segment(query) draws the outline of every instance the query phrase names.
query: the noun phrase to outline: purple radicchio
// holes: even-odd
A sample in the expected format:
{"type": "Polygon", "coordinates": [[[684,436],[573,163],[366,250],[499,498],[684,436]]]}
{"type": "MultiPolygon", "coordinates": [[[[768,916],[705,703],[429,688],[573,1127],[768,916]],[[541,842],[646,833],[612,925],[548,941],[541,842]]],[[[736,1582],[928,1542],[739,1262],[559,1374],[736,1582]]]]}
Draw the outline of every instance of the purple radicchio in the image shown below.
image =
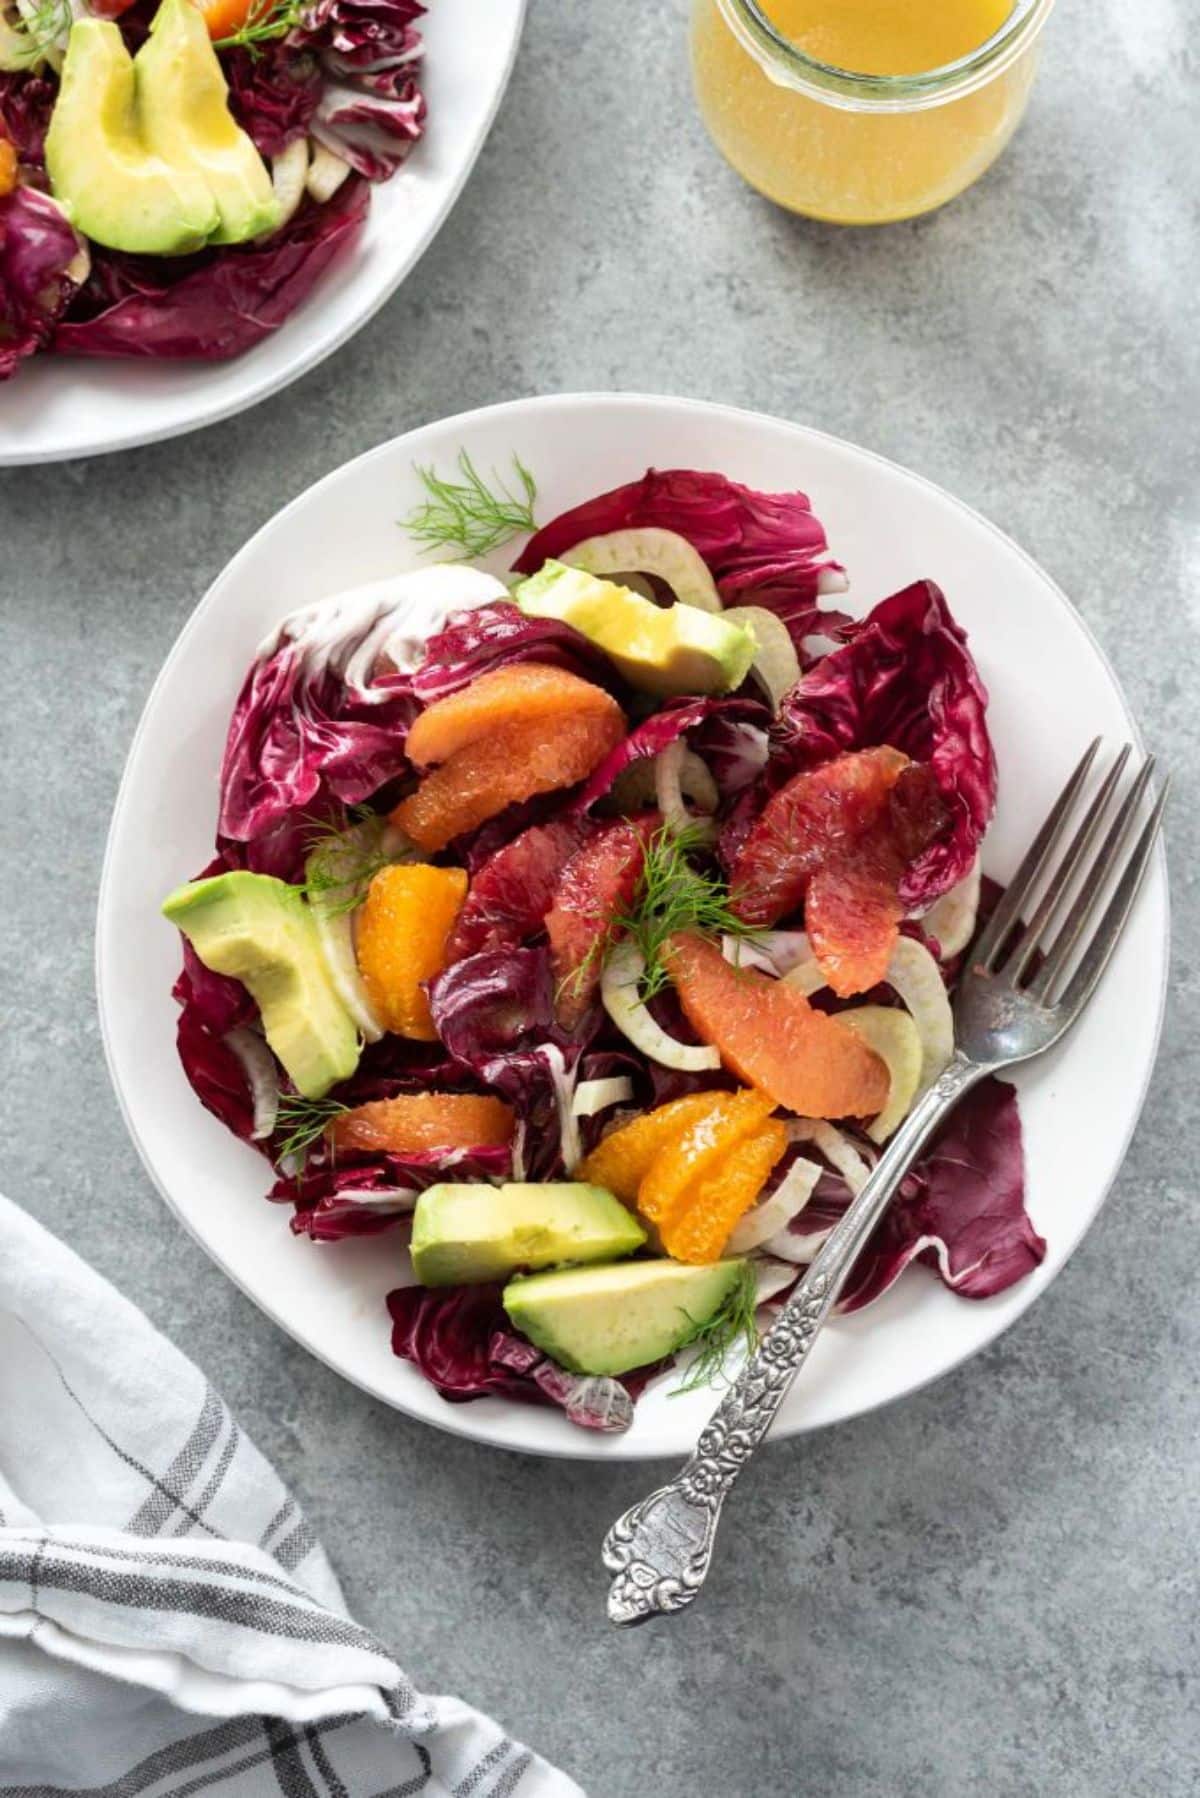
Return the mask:
{"type": "Polygon", "coordinates": [[[531,661],[560,668],[610,688],[614,683],[612,663],[574,628],[555,620],[527,617],[510,601],[503,599],[452,615],[442,632],[429,637],[424,660],[413,676],[413,690],[426,706],[466,686],[484,674],[514,664],[531,661]]]}
{"type": "Polygon", "coordinates": [[[627,1385],[615,1379],[574,1375],[557,1366],[510,1329],[497,1285],[480,1285],[428,1290],[416,1286],[389,1292],[387,1303],[392,1322],[392,1351],[399,1357],[411,1361],[445,1400],[461,1403],[490,1394],[528,1403],[560,1406],[573,1424],[609,1433],[627,1430],[633,1418],[633,1398],[627,1385]]]}
{"type": "Polygon", "coordinates": [[[786,623],[798,648],[807,635],[828,633],[842,615],[821,610],[820,596],[845,590],[845,573],[828,551],[825,534],[804,493],[762,494],[714,472],[651,469],[639,480],[603,494],[558,516],[534,535],[515,564],[519,572],[535,573],[549,557],[559,559],[585,538],[627,528],[654,527],[672,530],[687,539],[707,563],[724,602],[729,606],[755,604],[775,611],[786,623]]]}
{"type": "Polygon", "coordinates": [[[417,24],[425,9],[414,0],[314,0],[290,41],[317,54],[325,80],[311,122],[311,135],[371,182],[385,181],[394,173],[423,133],[426,104],[418,82],[423,43],[417,24]]]}
{"type": "Polygon", "coordinates": [[[51,198],[31,186],[19,186],[0,198],[0,381],[12,376],[23,359],[46,347],[53,335],[58,320],[78,288],[72,271],[84,245],[62,210],[51,198]]]}
{"type": "Polygon", "coordinates": [[[223,56],[223,67],[229,87],[229,105],[235,119],[246,130],[263,156],[276,157],[290,144],[308,134],[323,89],[322,72],[314,53],[297,49],[288,38],[255,45],[253,50],[235,47],[223,56]]]}
{"type": "Polygon", "coordinates": [[[847,751],[888,744],[930,767],[949,816],[947,824],[907,867],[899,896],[909,908],[924,907],[967,875],[995,807],[996,763],[986,723],[987,693],[961,631],[935,582],[917,582],[878,604],[867,618],[841,629],[842,644],[808,669],[783,700],[772,742],[772,783],[847,751]]]}
{"type": "Polygon", "coordinates": [[[357,242],[365,222],[370,190],[364,182],[350,178],[324,206],[306,202],[282,228],[262,243],[207,250],[179,259],[132,257],[93,247],[91,274],[54,336],[53,348],[60,353],[100,357],[135,357],[216,361],[238,356],[277,329],[307,297],[322,274],[357,242]]]}

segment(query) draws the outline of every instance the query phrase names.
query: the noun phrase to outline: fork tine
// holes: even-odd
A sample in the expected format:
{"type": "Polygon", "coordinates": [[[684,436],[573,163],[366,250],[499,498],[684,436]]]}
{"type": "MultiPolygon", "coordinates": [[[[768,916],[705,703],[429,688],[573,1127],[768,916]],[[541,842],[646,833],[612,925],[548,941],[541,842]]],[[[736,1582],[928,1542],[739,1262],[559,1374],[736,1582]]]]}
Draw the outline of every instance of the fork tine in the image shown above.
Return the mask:
{"type": "Polygon", "coordinates": [[[1097,736],[1085,752],[1030,846],[994,913],[971,952],[971,965],[989,969],[1018,919],[1030,892],[1060,835],[1097,752],[1101,739],[1097,736]]]}
{"type": "Polygon", "coordinates": [[[1142,883],[1161,825],[1171,783],[1168,776],[1164,781],[1154,808],[1141,833],[1113,895],[1073,976],[1057,1003],[1073,1018],[1083,1009],[1101,977],[1115,948],[1142,883]]]}
{"type": "Polygon", "coordinates": [[[1111,796],[1131,753],[1131,746],[1127,743],[1119,753],[1111,769],[1091,803],[1069,846],[1049,880],[1043,895],[1004,967],[1005,977],[1018,982],[1036,951],[1041,937],[1077,872],[1107,809],[1111,796]]]}
{"type": "Polygon", "coordinates": [[[1065,920],[1048,951],[1044,963],[1026,989],[1035,1000],[1045,1003],[1055,981],[1061,976],[1071,955],[1098,903],[1105,876],[1115,866],[1145,792],[1156,760],[1151,755],[1145,761],[1122,803],[1065,920]]]}

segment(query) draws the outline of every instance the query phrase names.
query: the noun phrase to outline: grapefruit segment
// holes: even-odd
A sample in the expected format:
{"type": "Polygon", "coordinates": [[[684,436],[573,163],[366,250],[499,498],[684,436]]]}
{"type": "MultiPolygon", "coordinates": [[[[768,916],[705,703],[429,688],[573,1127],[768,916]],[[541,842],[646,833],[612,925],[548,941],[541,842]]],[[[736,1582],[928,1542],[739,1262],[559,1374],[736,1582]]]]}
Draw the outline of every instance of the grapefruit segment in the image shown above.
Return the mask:
{"type": "Polygon", "coordinates": [[[427,853],[437,852],[456,837],[483,824],[508,805],[583,780],[624,736],[624,720],[614,701],[609,712],[583,710],[551,721],[544,717],[509,722],[463,748],[425,777],[416,791],[397,806],[391,820],[427,853]]]}
{"type": "Polygon", "coordinates": [[[556,983],[555,1012],[565,1028],[572,1029],[587,1012],[601,979],[604,948],[614,933],[616,919],[632,905],[644,863],[647,839],[660,820],[653,814],[643,822],[620,820],[605,827],[574,855],[564,870],[545,920],[556,983]]]}
{"type": "Polygon", "coordinates": [[[581,714],[610,717],[621,712],[612,697],[601,688],[565,670],[535,662],[502,667],[480,675],[466,687],[430,705],[412,724],[406,742],[406,753],[415,766],[422,768],[443,762],[512,721],[548,721],[581,714]]]}
{"type": "Polygon", "coordinates": [[[368,1102],[336,1116],[326,1133],[335,1151],[414,1153],[502,1145],[511,1142],[515,1117],[509,1106],[494,1097],[430,1092],[368,1102]]]}
{"type": "Polygon", "coordinates": [[[909,758],[886,746],[846,754],[794,777],[770,799],[742,845],[731,872],[731,905],[736,914],[750,924],[769,927],[801,904],[810,878],[886,816],[890,792],[909,758]]]}
{"type": "Polygon", "coordinates": [[[386,866],[374,876],[356,920],[356,960],[373,1009],[387,1031],[418,1040],[437,1041],[423,984],[446,966],[446,941],[467,892],[467,874],[461,869],[397,863],[386,866]]]}
{"type": "Polygon", "coordinates": [[[768,1176],[785,1151],[789,1140],[783,1122],[769,1118],[760,1128],[719,1159],[715,1166],[688,1190],[682,1210],[660,1230],[663,1246],[674,1259],[690,1263],[709,1263],[719,1260],[739,1219],[754,1204],[768,1176]]]}
{"type": "Polygon", "coordinates": [[[496,852],[476,873],[447,945],[447,964],[486,950],[515,947],[540,929],[552,903],[563,871],[580,846],[587,827],[579,820],[560,819],[530,827],[496,852]]]}
{"type": "Polygon", "coordinates": [[[633,1204],[637,1199],[639,1186],[660,1150],[681,1136],[689,1126],[718,1110],[729,1095],[718,1092],[705,1092],[688,1095],[645,1113],[606,1135],[574,1171],[573,1178],[605,1187],[624,1203],[633,1204]]]}
{"type": "Polygon", "coordinates": [[[805,1117],[833,1118],[875,1115],[888,1101],[889,1078],[885,1063],[837,1019],[816,1011],[796,989],[751,969],[731,966],[716,946],[693,934],[676,934],[666,947],[666,962],[687,1019],[703,1040],[714,1045],[728,1068],[784,1108],[805,1117]]]}

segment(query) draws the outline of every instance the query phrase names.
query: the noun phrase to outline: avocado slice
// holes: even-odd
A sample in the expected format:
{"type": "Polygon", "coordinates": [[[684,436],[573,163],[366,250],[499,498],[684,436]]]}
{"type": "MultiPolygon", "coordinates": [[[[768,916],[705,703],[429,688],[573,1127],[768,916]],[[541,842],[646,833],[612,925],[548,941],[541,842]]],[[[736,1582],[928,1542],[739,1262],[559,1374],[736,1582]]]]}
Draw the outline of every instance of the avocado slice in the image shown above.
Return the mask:
{"type": "Polygon", "coordinates": [[[187,936],[201,961],[214,972],[240,979],[258,1004],[267,1041],[301,1095],[317,1099],[354,1072],[360,1055],[360,1042],[353,1021],[333,988],[310,911],[300,889],[268,876],[242,871],[232,871],[179,887],[162,905],[163,914],[187,936]]]}
{"type": "Polygon", "coordinates": [[[202,15],[193,0],[162,0],[151,26],[150,35],[135,58],[139,116],[146,146],[174,168],[190,170],[209,187],[219,217],[209,241],[217,245],[243,242],[269,230],[279,222],[279,209],[267,167],[249,136],[235,122],[229,110],[227,84],[202,15]]]}
{"type": "Polygon", "coordinates": [[[504,1290],[502,1304],[515,1328],[567,1370],[585,1374],[617,1375],[655,1362],[673,1353],[714,1315],[741,1279],[744,1260],[729,1259],[705,1266],[687,1265],[664,1258],[543,1273],[511,1280],[504,1290]]]}
{"type": "Polygon", "coordinates": [[[517,1267],[542,1268],[568,1262],[606,1261],[631,1253],[646,1242],[646,1233],[631,1213],[603,1187],[580,1183],[438,1184],[421,1193],[415,1208],[411,1252],[416,1279],[425,1286],[467,1284],[507,1278],[517,1267]]]}
{"type": "Polygon", "coordinates": [[[722,693],[737,688],[746,677],[758,648],[752,632],[691,604],[676,603],[663,607],[616,583],[549,559],[540,571],[520,584],[515,591],[516,603],[526,615],[555,619],[570,625],[605,652],[629,682],[639,690],[659,696],[722,693]]]}
{"type": "Polygon", "coordinates": [[[140,133],[133,62],[115,23],[84,17],[73,23],[45,145],[46,165],[54,198],[62,205],[76,228],[97,243],[132,253],[177,255],[201,248],[218,222],[217,206],[205,180],[190,167],[175,168],[149,150],[140,133]]]}

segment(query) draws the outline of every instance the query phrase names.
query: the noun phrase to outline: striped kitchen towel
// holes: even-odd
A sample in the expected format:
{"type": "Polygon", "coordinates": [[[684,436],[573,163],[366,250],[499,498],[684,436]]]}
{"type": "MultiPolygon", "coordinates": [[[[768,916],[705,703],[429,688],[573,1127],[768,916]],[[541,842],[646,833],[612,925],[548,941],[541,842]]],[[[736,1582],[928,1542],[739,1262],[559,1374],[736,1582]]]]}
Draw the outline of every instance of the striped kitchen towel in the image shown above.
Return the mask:
{"type": "Polygon", "coordinates": [[[335,1575],[294,1499],[195,1367],[154,1329],[138,1310],[19,1208],[0,1197],[0,1794],[5,1798],[185,1798],[201,1793],[220,1798],[578,1798],[580,1788],[467,1704],[417,1692],[384,1643],[349,1619],[335,1575]]]}

